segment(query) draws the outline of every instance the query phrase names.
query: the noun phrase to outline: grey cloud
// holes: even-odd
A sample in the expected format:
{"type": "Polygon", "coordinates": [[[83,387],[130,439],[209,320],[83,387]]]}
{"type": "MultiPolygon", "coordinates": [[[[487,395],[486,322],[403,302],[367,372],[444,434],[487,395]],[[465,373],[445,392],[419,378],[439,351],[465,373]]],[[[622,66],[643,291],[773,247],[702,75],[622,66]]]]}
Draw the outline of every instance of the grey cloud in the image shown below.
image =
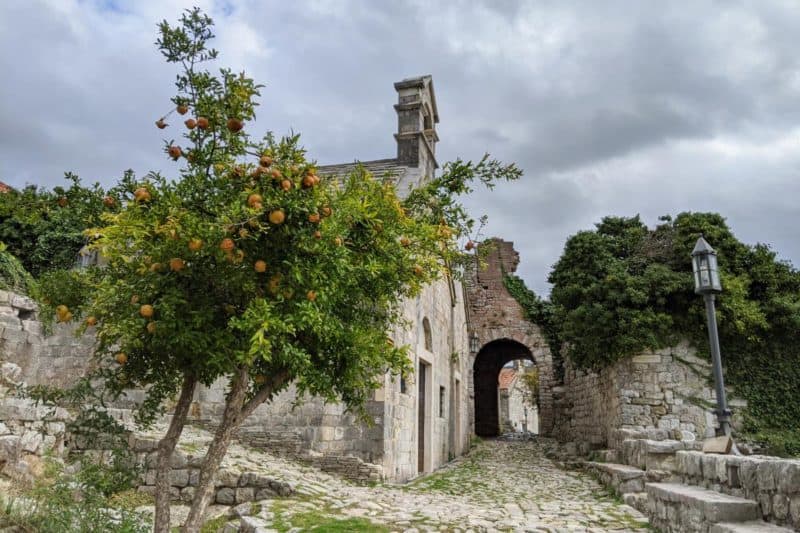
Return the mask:
{"type": "MultiPolygon", "coordinates": [[[[641,215],[652,224],[659,215],[690,209],[712,209],[725,214],[741,239],[773,243],[783,257],[800,260],[800,247],[792,237],[798,213],[798,157],[766,155],[758,147],[791,134],[799,120],[800,60],[795,52],[800,15],[792,1],[651,3],[575,1],[460,1],[456,2],[272,1],[207,2],[216,23],[222,64],[242,68],[265,86],[254,131],[300,132],[310,156],[324,163],[391,157],[395,152],[394,80],[425,73],[434,75],[440,114],[438,156],[441,162],[459,157],[476,160],[485,152],[520,165],[526,172],[524,179],[468,200],[475,213],[491,215],[487,234],[498,234],[516,242],[521,254],[520,272],[537,292],[547,293],[546,275],[570,234],[590,227],[606,214],[641,215]],[[731,139],[739,147],[726,154],[704,144],[713,139],[731,139]]],[[[152,122],[168,109],[175,69],[163,63],[153,44],[158,20],[173,20],[193,2],[147,0],[109,10],[105,3],[62,2],[57,11],[49,2],[0,3],[0,47],[16,52],[0,55],[0,68],[11,74],[0,87],[0,178],[16,186],[28,181],[53,185],[66,169],[108,183],[124,169],[175,171],[160,151],[163,135],[178,136],[177,129],[155,130],[152,122]]]]}

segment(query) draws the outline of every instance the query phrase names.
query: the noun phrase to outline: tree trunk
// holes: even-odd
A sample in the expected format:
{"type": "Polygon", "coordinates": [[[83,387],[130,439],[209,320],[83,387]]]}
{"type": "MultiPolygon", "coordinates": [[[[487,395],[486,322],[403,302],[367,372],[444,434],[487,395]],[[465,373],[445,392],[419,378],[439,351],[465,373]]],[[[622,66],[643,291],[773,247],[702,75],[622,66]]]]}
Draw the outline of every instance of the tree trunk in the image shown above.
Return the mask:
{"type": "Polygon", "coordinates": [[[241,367],[237,371],[232,381],[231,390],[226,399],[226,404],[222,419],[204,459],[201,469],[199,481],[186,522],[183,527],[184,533],[195,533],[200,530],[204,513],[214,493],[214,478],[232,439],[234,433],[245,419],[251,414],[256,407],[271,397],[274,391],[282,386],[288,378],[288,374],[284,372],[276,373],[245,405],[245,400],[248,387],[248,371],[247,367],[241,367]]]}
{"type": "Polygon", "coordinates": [[[196,488],[192,503],[183,531],[191,533],[197,533],[202,525],[202,518],[213,494],[214,488],[214,478],[232,438],[234,432],[241,423],[241,412],[248,386],[248,373],[246,367],[241,367],[237,371],[232,381],[230,393],[228,394],[222,419],[204,459],[200,472],[199,483],[196,488]]]}
{"type": "Polygon", "coordinates": [[[170,464],[173,452],[183,429],[188,413],[196,384],[196,379],[192,376],[185,374],[178,402],[175,408],[167,433],[159,442],[158,447],[155,502],[154,533],[170,533],[170,464]]]}

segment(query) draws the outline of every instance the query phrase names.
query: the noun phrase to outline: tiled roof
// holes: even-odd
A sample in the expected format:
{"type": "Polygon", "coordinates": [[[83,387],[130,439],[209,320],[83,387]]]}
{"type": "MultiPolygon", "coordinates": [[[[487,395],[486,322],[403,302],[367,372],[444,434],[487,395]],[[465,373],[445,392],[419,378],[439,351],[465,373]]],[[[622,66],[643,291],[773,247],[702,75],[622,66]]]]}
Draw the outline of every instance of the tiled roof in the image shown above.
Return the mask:
{"type": "Polygon", "coordinates": [[[0,182],[0,193],[7,193],[11,191],[13,189],[10,186],[2,182],[0,182]]]}
{"type": "Polygon", "coordinates": [[[383,159],[371,161],[355,161],[351,163],[327,165],[317,167],[317,174],[329,177],[335,176],[340,177],[344,177],[350,174],[360,164],[375,177],[380,178],[384,177],[388,174],[393,177],[393,181],[397,182],[401,181],[407,170],[407,167],[398,163],[397,159],[383,159]]]}
{"type": "Polygon", "coordinates": [[[500,372],[498,380],[499,384],[499,389],[509,389],[515,380],[517,376],[517,370],[513,368],[502,368],[500,372]]]}

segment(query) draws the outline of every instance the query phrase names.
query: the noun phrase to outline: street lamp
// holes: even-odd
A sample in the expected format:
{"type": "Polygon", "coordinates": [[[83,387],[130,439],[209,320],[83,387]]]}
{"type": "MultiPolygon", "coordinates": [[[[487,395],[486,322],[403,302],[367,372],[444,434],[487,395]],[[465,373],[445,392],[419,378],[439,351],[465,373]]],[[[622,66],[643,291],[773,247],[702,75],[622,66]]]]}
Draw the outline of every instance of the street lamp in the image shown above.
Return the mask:
{"type": "Polygon", "coordinates": [[[712,358],[712,366],[714,377],[717,402],[717,408],[716,412],[721,435],[730,436],[731,432],[731,412],[727,406],[723,377],[715,310],[715,294],[722,291],[717,264],[716,253],[701,235],[697,241],[692,253],[695,293],[703,295],[707,314],[708,332],[712,358]]]}
{"type": "Polygon", "coordinates": [[[472,353],[477,353],[479,350],[479,339],[477,334],[473,332],[470,337],[469,339],[470,351],[472,353]]]}

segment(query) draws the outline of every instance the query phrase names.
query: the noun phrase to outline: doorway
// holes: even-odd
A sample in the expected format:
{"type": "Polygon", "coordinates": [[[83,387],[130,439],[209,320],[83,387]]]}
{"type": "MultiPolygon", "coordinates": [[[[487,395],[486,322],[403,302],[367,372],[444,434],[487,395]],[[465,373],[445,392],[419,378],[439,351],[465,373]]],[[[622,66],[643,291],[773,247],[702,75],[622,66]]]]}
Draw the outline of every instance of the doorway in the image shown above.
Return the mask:
{"type": "Polygon", "coordinates": [[[418,472],[421,473],[425,471],[425,457],[426,437],[425,426],[428,403],[428,399],[426,394],[429,368],[429,366],[420,360],[417,373],[418,391],[418,472]]]}

